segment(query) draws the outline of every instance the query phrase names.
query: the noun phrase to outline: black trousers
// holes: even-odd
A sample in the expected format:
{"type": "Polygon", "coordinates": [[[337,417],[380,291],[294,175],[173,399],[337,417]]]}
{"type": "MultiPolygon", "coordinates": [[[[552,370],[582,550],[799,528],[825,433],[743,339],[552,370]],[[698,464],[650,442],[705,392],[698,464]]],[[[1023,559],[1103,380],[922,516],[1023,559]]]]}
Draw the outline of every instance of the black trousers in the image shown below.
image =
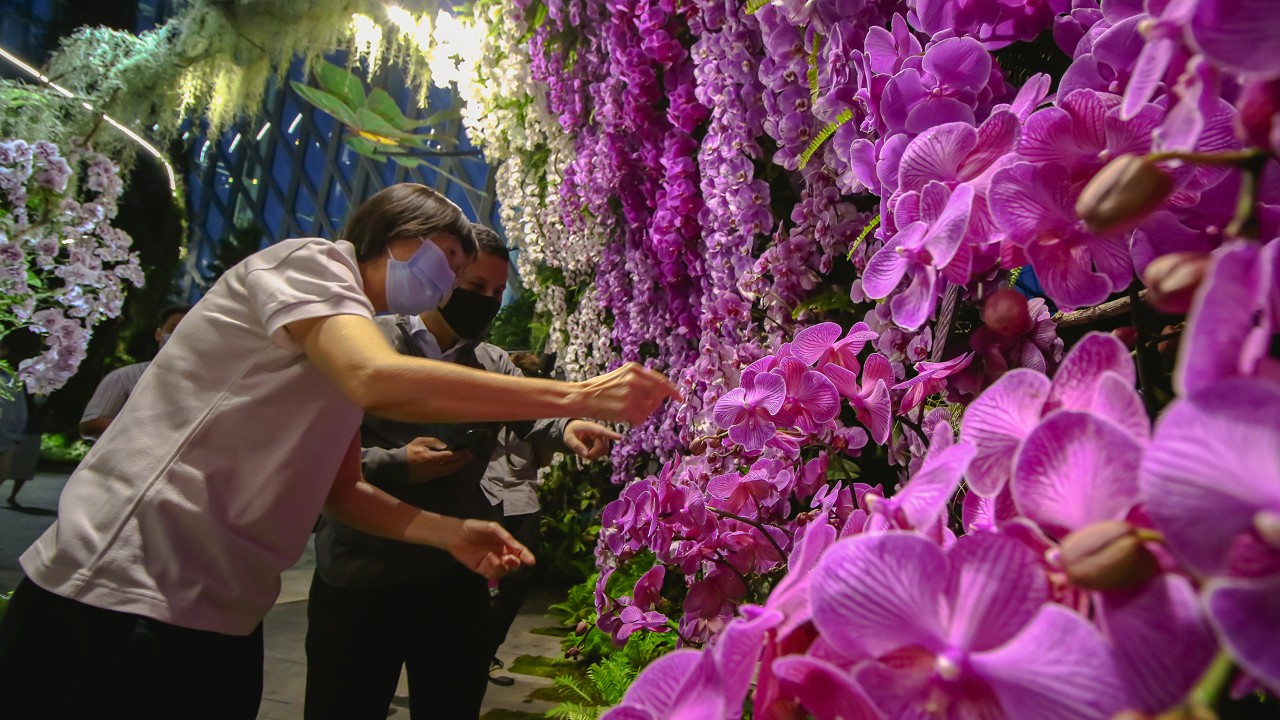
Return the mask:
{"type": "Polygon", "coordinates": [[[314,575],[309,597],[305,720],[385,720],[403,667],[407,668],[411,717],[417,720],[476,720],[487,685],[488,664],[491,657],[487,643],[488,591],[485,579],[459,565],[428,587],[352,589],[337,587],[314,575]]]}
{"type": "MultiPolygon", "coordinates": [[[[489,620],[492,654],[504,643],[509,630],[525,600],[540,578],[540,564],[518,568],[501,579],[497,594],[492,601],[489,620]]],[[[538,512],[503,517],[502,524],[514,537],[537,555],[540,551],[541,537],[540,528],[542,513],[538,512]]]]}
{"type": "Polygon", "coordinates": [[[251,635],[241,637],[179,627],[144,617],[97,608],[50,593],[24,578],[14,593],[0,628],[0,701],[5,719],[48,718],[79,720],[86,718],[129,718],[133,720],[171,720],[178,717],[217,720],[255,720],[262,696],[263,638],[261,623],[251,635]]]}

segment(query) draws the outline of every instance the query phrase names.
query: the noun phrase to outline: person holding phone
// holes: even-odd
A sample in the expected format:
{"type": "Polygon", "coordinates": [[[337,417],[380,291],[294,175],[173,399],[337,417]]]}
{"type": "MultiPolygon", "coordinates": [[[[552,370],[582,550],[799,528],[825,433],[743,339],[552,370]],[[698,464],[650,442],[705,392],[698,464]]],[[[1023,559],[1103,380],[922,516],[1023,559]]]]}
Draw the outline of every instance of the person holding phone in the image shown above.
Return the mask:
{"type": "Polygon", "coordinates": [[[380,313],[418,314],[442,305],[476,252],[469,224],[458,207],[425,185],[400,184],[375,194],[351,215],[340,241],[312,238],[287,239],[256,253],[226,272],[183,320],[140,379],[115,421],[71,476],[60,495],[58,520],[19,558],[25,573],[0,624],[0,692],[7,717],[89,717],[254,719],[261,701],[263,661],[262,621],[278,597],[281,573],[299,559],[322,508],[363,531],[441,549],[478,578],[499,577],[534,557],[496,523],[441,515],[398,500],[362,479],[359,427],[365,413],[411,422],[482,422],[577,415],[639,423],[676,390],[664,376],[632,366],[580,383],[537,382],[395,353],[372,318],[380,313]]]}
{"type": "MultiPolygon", "coordinates": [[[[332,513],[325,513],[316,531],[316,566],[308,603],[306,720],[381,720],[386,717],[403,667],[407,670],[411,717],[473,720],[478,716],[487,684],[492,650],[488,641],[489,585],[447,553],[366,533],[332,513]]],[[[363,472],[367,480],[405,503],[445,515],[490,520],[500,517],[480,486],[500,430],[512,432],[539,448],[575,449],[584,457],[600,457],[619,434],[591,421],[563,419],[518,423],[425,424],[400,422],[366,414],[361,427],[363,472]]],[[[397,352],[521,378],[504,350],[480,340],[498,312],[509,274],[509,253],[495,232],[477,225],[471,228],[479,247],[478,259],[464,270],[448,303],[420,315],[383,316],[375,322],[397,352]]]]}

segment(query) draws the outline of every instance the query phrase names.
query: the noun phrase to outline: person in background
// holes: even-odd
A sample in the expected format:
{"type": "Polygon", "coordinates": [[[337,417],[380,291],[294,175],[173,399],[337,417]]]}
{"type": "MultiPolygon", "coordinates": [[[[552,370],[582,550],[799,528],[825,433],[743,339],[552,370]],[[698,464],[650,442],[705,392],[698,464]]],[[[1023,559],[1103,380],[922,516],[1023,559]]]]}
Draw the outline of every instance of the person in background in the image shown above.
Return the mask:
{"type": "MultiPolygon", "coordinates": [[[[557,448],[535,444],[504,428],[483,476],[481,487],[504,527],[523,544],[536,554],[541,542],[541,508],[537,492],[538,470],[552,461],[557,448]]],[[[489,681],[500,686],[512,686],[516,680],[509,675],[494,674],[504,666],[497,654],[524,602],[541,577],[537,567],[517,569],[500,580],[492,592],[489,617],[489,644],[492,650],[489,681]]],[[[530,352],[513,352],[510,356],[512,364],[528,377],[546,377],[548,373],[542,357],[530,352]]],[[[602,456],[609,448],[608,438],[577,455],[591,459],[602,456]]]]}
{"type": "Polygon", "coordinates": [[[12,448],[4,454],[8,458],[0,461],[0,483],[7,479],[14,481],[5,502],[10,508],[22,508],[21,503],[17,499],[17,495],[25,484],[34,478],[40,457],[44,412],[43,405],[47,397],[28,394],[19,382],[11,391],[15,396],[13,404],[22,411],[23,425],[20,429],[18,438],[12,448]]]}
{"type": "Polygon", "coordinates": [[[469,224],[458,207],[425,185],[399,184],[376,193],[352,214],[340,240],[289,238],[258,252],[225,272],[186,317],[143,375],[115,422],[130,431],[105,433],[61,490],[57,520],[19,559],[25,573],[0,621],[0,692],[6,717],[254,720],[262,697],[263,619],[278,597],[281,573],[300,558],[322,508],[356,529],[445,550],[471,571],[493,579],[535,558],[495,522],[449,518],[399,501],[361,479],[359,425],[366,412],[405,422],[480,422],[577,416],[639,424],[678,391],[664,375],[633,364],[584,382],[563,383],[511,377],[395,353],[372,319],[378,313],[420,314],[443,304],[476,250],[469,224]]]}
{"type": "MultiPolygon", "coordinates": [[[[316,566],[308,599],[306,720],[380,720],[386,717],[403,668],[407,671],[411,717],[472,720],[480,714],[490,656],[487,627],[489,598],[486,582],[442,551],[369,535],[326,513],[316,531],[316,566]]],[[[425,424],[397,422],[367,414],[362,423],[362,468],[366,479],[395,497],[414,506],[457,517],[493,519],[495,514],[479,485],[498,434],[511,433],[539,447],[565,449],[565,442],[583,449],[618,435],[596,423],[565,419],[518,423],[425,424]]],[[[397,352],[519,377],[502,350],[480,340],[499,310],[509,271],[509,253],[495,232],[475,224],[479,256],[459,277],[459,284],[445,305],[417,316],[382,316],[375,321],[397,352]]]]}
{"type": "MultiPolygon", "coordinates": [[[[0,381],[4,386],[0,396],[0,482],[10,478],[18,446],[23,438],[28,424],[28,408],[24,385],[15,378],[0,376],[0,381]]],[[[16,495],[22,483],[16,482],[6,503],[11,507],[20,507],[16,500],[16,495]]],[[[0,357],[7,357],[7,347],[0,338],[0,357]]]]}
{"type": "MultiPolygon", "coordinates": [[[[99,383],[85,409],[79,424],[80,434],[87,439],[98,439],[120,412],[151,361],[146,361],[121,367],[108,373],[99,383]]],[[[191,308],[187,305],[171,305],[161,311],[154,334],[158,346],[161,350],[191,308]]]]}

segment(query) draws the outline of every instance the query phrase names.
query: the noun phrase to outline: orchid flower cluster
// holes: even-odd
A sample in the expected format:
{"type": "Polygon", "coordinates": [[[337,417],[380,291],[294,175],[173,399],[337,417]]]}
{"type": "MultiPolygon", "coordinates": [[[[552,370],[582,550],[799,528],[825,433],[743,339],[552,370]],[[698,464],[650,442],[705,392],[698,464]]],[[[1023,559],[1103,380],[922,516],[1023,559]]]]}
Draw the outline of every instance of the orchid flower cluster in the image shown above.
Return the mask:
{"type": "Polygon", "coordinates": [[[118,167],[102,154],[76,149],[64,156],[57,146],[46,141],[27,142],[17,139],[0,141],[0,303],[5,309],[0,315],[0,338],[22,328],[44,336],[44,351],[36,357],[20,361],[16,374],[31,394],[49,394],[63,385],[75,372],[83,358],[94,326],[104,319],[117,317],[122,310],[126,282],[141,288],[144,276],[127,234],[111,225],[123,187],[118,167]]]}
{"type": "Polygon", "coordinates": [[[738,717],[747,699],[757,718],[1049,717],[1106,719],[1126,709],[1154,715],[1181,703],[1220,650],[1262,688],[1280,689],[1280,654],[1271,640],[1280,630],[1280,361],[1269,351],[1280,328],[1280,238],[1265,245],[1235,240],[1217,250],[1192,307],[1177,367],[1179,395],[1152,428],[1135,387],[1135,369],[1126,346],[1110,334],[1088,333],[1066,356],[1052,379],[1026,368],[1004,374],[966,409],[957,436],[946,412],[929,413],[929,448],[901,489],[887,499],[882,489],[832,480],[795,446],[830,444],[831,422],[839,410],[851,410],[874,437],[904,388],[888,388],[877,369],[888,361],[874,352],[859,360],[869,333],[858,326],[842,337],[824,324],[803,331],[777,354],[754,364],[716,407],[731,465],[759,456],[745,471],[719,475],[712,450],[632,486],[609,508],[599,554],[610,564],[650,548],[658,562],[626,597],[614,598],[600,590],[601,626],[621,640],[634,631],[669,629],[659,588],[673,569],[689,583],[678,631],[686,643],[716,633],[709,646],[677,650],[647,668],[607,718],[738,717]],[[785,575],[746,604],[749,569],[771,574],[785,566],[785,575]],[[788,508],[810,507],[787,521],[788,508]]]}

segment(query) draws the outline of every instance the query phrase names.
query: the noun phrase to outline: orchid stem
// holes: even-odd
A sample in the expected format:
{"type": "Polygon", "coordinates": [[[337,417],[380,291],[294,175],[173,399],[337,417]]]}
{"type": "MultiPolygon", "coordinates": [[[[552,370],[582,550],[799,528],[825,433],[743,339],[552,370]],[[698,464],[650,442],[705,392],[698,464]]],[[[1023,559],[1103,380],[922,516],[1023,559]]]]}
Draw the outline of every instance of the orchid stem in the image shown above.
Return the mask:
{"type": "Polygon", "coordinates": [[[1202,153],[1179,151],[1169,151],[1152,153],[1146,156],[1147,160],[1154,162],[1177,160],[1192,164],[1210,166],[1220,166],[1244,168],[1253,163],[1258,163],[1260,158],[1264,163],[1268,154],[1256,148],[1218,153],[1202,153]]]}
{"type": "Polygon", "coordinates": [[[1223,691],[1228,685],[1233,674],[1234,663],[1230,655],[1224,650],[1220,650],[1209,668],[1193,690],[1190,697],[1192,703],[1208,708],[1215,707],[1223,691]]]}
{"type": "Polygon", "coordinates": [[[712,512],[724,517],[742,522],[751,526],[759,530],[774,548],[778,555],[781,562],[786,563],[787,556],[762,523],[725,511],[715,508],[710,508],[712,512]]]}
{"type": "Polygon", "coordinates": [[[897,418],[900,423],[909,428],[919,437],[921,441],[927,444],[928,440],[921,427],[918,423],[909,419],[905,414],[897,418]]]}
{"type": "Polygon", "coordinates": [[[739,570],[725,557],[721,551],[717,550],[716,552],[716,556],[721,563],[727,567],[739,578],[743,585],[744,590],[749,587],[749,582],[746,576],[739,570]]]}
{"type": "Polygon", "coordinates": [[[1154,420],[1159,411],[1159,404],[1151,378],[1151,370],[1153,366],[1151,352],[1153,346],[1148,343],[1147,333],[1144,329],[1141,313],[1142,306],[1139,297],[1139,283],[1135,281],[1129,287],[1130,310],[1131,322],[1138,335],[1138,342],[1136,348],[1137,359],[1136,367],[1142,398],[1149,417],[1154,420]]]}

